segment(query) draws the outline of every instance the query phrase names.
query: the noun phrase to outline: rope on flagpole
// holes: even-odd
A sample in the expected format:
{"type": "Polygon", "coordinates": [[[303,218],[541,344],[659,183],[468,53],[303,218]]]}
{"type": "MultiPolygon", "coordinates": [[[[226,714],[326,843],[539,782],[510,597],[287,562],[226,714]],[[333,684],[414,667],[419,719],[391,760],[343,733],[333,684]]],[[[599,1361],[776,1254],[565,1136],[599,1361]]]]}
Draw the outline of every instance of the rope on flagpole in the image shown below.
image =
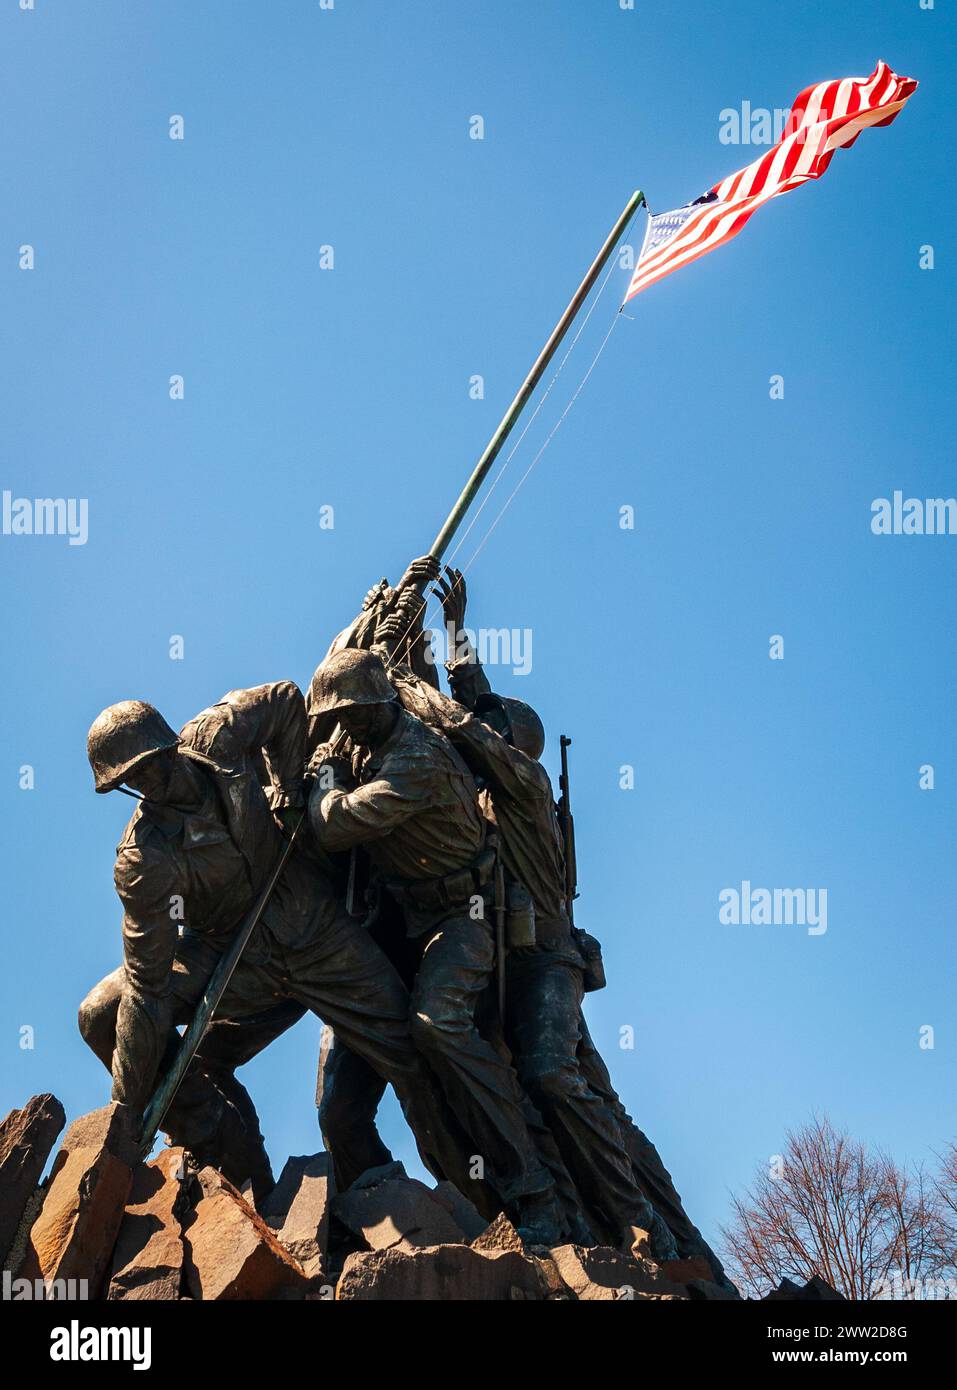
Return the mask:
{"type": "MultiPolygon", "coordinates": [[[[448,561],[449,565],[455,558],[488,502],[491,496],[563,371],[568,360],[617,267],[614,258],[584,317],[528,421],[515,441],[472,518],[455,545],[448,561]]],[[[538,462],[574,404],[603,352],[618,319],[620,311],[616,311],[615,318],[589,367],[555,425],[465,565],[462,573],[469,570],[533,469],[538,462]]],[[[431,609],[423,620],[421,630],[412,643],[423,640],[431,622],[438,617],[438,609],[431,609]]],[[[417,622],[417,618],[411,618],[396,644],[396,650],[400,650],[417,622]]]]}
{"type": "Polygon", "coordinates": [[[508,453],[502,466],[490,486],[471,520],[457,542],[448,561],[451,564],[481,514],[519,447],[561,375],[566,364],[592,314],[597,306],[616,267],[614,259],[609,270],[603,279],[598,291],[569,345],[557,368],[524,427],[508,453]]]}
{"type": "Polygon", "coordinates": [[[604,351],[619,321],[619,314],[617,310],[610,326],[588,368],[555,424],[484,536],[467,563],[464,572],[468,570],[490,537],[492,533],[557,433],[578,398],[604,351]]]}
{"type": "MultiPolygon", "coordinates": [[[[613,320],[590,364],[561,414],[511,493],[462,569],[463,575],[468,572],[527,479],[542,457],[573,407],[602,355],[620,319],[620,313],[616,310],[613,320]]],[[[422,640],[429,631],[429,623],[438,616],[438,609],[434,609],[423,618],[422,627],[413,642],[422,640]]],[[[561,371],[580,333],[580,329],[548,388],[550,390],[561,371]]],[[[521,441],[520,437],[495,481],[500,479],[512,456],[521,441]]],[[[399,641],[397,648],[404,642],[416,620],[412,619],[399,641]]],[[[612,272],[608,273],[592,306],[594,308],[612,272]]],[[[457,553],[458,545],[451,558],[457,553]]]]}

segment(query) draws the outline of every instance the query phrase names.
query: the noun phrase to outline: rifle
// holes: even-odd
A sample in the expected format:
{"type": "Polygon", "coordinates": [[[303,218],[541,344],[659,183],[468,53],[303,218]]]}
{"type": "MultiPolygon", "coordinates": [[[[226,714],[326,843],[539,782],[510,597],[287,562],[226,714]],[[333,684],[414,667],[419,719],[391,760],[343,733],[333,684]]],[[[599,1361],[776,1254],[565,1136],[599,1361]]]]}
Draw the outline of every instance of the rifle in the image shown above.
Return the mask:
{"type": "Polygon", "coordinates": [[[565,886],[565,896],[566,910],[570,925],[574,925],[573,903],[578,896],[574,822],[571,810],[567,748],[571,746],[572,739],[562,734],[560,738],[561,755],[560,796],[558,810],[564,846],[565,886]]]}
{"type": "Polygon", "coordinates": [[[500,1018],[504,1027],[506,998],[506,968],[505,931],[506,903],[504,870],[500,850],[497,850],[494,874],[494,885],[495,903],[494,907],[495,925],[495,945],[498,1005],[500,1018]]]}
{"type": "Polygon", "coordinates": [[[307,811],[303,811],[256,901],[214,970],[193,1018],[182,1039],[173,1064],[154,1094],[143,1116],[141,1134],[141,1144],[144,1155],[148,1155],[160,1126],[209,1027],[214,1013],[226,989],[249,939],[258,924],[281,874],[291,855],[307,811]]]}

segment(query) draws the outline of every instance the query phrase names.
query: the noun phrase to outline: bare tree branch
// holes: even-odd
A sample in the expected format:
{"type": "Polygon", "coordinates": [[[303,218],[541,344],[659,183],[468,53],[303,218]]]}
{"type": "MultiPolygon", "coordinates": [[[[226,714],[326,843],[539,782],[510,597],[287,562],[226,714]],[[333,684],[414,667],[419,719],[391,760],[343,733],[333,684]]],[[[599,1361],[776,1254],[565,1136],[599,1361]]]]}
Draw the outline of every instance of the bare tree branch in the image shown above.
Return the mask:
{"type": "Polygon", "coordinates": [[[732,1202],[732,1219],[723,1232],[726,1259],[732,1278],[753,1297],[763,1297],[786,1277],[803,1283],[816,1274],[848,1299],[896,1298],[931,1297],[957,1297],[957,1144],[952,1144],[942,1159],[940,1174],[930,1182],[921,1169],[904,1170],[885,1154],[874,1152],[834,1127],[827,1117],[815,1117],[801,1129],[787,1134],[781,1170],[759,1170],[750,1191],[732,1202]]]}

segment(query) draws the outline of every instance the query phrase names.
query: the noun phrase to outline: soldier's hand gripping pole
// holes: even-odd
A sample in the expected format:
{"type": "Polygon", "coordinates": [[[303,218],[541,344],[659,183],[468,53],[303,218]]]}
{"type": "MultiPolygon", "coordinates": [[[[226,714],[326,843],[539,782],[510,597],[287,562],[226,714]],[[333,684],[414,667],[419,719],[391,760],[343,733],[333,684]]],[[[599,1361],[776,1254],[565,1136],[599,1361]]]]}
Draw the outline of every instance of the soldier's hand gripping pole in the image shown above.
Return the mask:
{"type": "MultiPolygon", "coordinates": [[[[635,190],[613,227],[581,283],[555,327],[475,466],[471,476],[432,544],[429,553],[437,559],[441,559],[476,495],[509,434],[607,262],[614,251],[629,222],[645,199],[642,190],[635,190]]],[[[420,590],[424,592],[425,584],[421,583],[420,590]]]]}
{"type": "Polygon", "coordinates": [[[144,1156],[148,1155],[164,1118],[211,1022],[214,1013],[226,989],[249,939],[258,924],[292,852],[307,814],[305,809],[286,842],[275,866],[228,948],[214,970],[192,1021],[183,1036],[175,1061],[153,1096],[143,1116],[141,1138],[144,1156]]]}

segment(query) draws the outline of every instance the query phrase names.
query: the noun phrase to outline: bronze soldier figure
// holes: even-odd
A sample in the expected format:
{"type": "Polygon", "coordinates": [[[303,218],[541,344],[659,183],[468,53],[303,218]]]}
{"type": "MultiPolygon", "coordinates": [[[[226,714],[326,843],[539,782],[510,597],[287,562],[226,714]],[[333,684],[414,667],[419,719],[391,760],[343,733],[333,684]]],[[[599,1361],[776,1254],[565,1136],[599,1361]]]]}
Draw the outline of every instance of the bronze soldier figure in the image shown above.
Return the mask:
{"type": "Polygon", "coordinates": [[[538,761],[544,748],[544,730],[538,715],[524,702],[496,695],[464,631],[467,592],[462,573],[449,569],[437,585],[455,652],[446,669],[456,703],[419,684],[414,709],[448,736],[480,781],[499,829],[507,874],[530,894],[534,911],[534,944],[509,950],[507,976],[507,1033],[521,1081],[540,1109],[589,1208],[607,1228],[630,1221],[637,1193],[645,1210],[654,1209],[662,1254],[670,1242],[679,1256],[704,1258],[718,1282],[729,1286],[720,1263],[687,1216],[671,1178],[651,1141],[633,1124],[613,1087],[609,1073],[591,1038],[582,1011],[584,961],[566,914],[564,850],[550,780],[538,761]]]}
{"type": "MultiPolygon", "coordinates": [[[[564,1162],[599,1229],[616,1242],[627,1238],[633,1226],[650,1230],[656,1255],[667,1259],[677,1254],[669,1232],[637,1186],[614,1113],[584,1077],[578,1058],[584,963],[565,911],[562,845],[550,780],[539,760],[544,747],[544,730],[536,714],[523,702],[486,694],[479,699],[478,717],[438,692],[419,684],[404,697],[432,727],[444,732],[478,780],[486,816],[497,826],[504,863],[507,920],[516,924],[507,954],[504,1028],[519,1079],[553,1135],[564,1162]]],[[[474,659],[468,678],[474,684],[481,668],[474,659]]]]}
{"type": "Polygon", "coordinates": [[[381,657],[374,650],[337,650],[317,669],[308,694],[308,713],[315,722],[335,716],[360,753],[357,770],[317,749],[320,777],[310,796],[309,814],[318,842],[328,851],[365,846],[382,889],[399,907],[419,958],[412,989],[410,1026],[415,1043],[438,1077],[476,1155],[484,1160],[485,1176],[518,1229],[533,1243],[555,1243],[562,1231],[553,1177],[539,1157],[525,1118],[525,1100],[513,1071],[475,1027],[475,1010],[495,964],[493,934],[482,905],[489,897],[494,854],[487,848],[474,779],[445,738],[402,709],[381,657]]]}
{"type": "MultiPolygon", "coordinates": [[[[127,785],[143,795],[118,848],[115,881],[123,906],[124,964],[93,989],[80,1008],[80,1032],[113,1074],[113,1097],[138,1117],[179,1042],[175,1027],[188,1021],[222,950],[279,857],[284,837],[279,824],[299,816],[303,800],[306,717],[302,694],[292,682],[281,682],[230,693],[175,733],[152,706],[131,700],[105,709],[90,729],[89,754],[98,793],[127,785]],[[271,794],[262,786],[259,769],[266,766],[271,776],[271,794]],[[179,906],[185,908],[185,930],[178,931],[179,906]]],[[[309,1009],[322,1018],[396,1090],[425,1162],[437,1175],[460,1179],[461,1134],[444,1130],[445,1102],[410,1040],[407,991],[378,947],[345,912],[333,881],[307,855],[294,852],[222,1000],[222,1021],[212,1026],[163,1126],[201,1161],[215,1163],[239,1186],[250,1178],[257,1198],[272,1187],[272,1176],[252,1101],[232,1072],[309,1009]]]]}

